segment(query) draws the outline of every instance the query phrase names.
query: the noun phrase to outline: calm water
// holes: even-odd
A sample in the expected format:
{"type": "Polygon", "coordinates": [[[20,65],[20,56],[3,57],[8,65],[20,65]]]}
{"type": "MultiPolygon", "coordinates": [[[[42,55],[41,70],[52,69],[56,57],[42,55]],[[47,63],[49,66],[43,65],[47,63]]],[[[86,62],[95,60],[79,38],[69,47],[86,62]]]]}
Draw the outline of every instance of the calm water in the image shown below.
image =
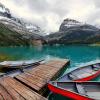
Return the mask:
{"type": "MultiPolygon", "coordinates": [[[[7,60],[26,60],[33,59],[35,60],[44,59],[61,58],[69,58],[71,61],[71,65],[69,69],[67,69],[65,73],[69,71],[70,70],[71,70],[77,66],[81,65],[87,62],[92,62],[96,61],[100,59],[100,46],[68,46],[61,45],[57,46],[52,46],[36,47],[9,47],[10,48],[6,47],[1,47],[0,50],[0,61],[7,60]]],[[[55,95],[53,93],[50,97],[50,100],[66,100],[66,98],[59,95],[55,95]]],[[[94,81],[100,81],[100,75],[98,78],[94,79],[94,81]]],[[[69,100],[68,98],[67,100],[69,100]]]]}

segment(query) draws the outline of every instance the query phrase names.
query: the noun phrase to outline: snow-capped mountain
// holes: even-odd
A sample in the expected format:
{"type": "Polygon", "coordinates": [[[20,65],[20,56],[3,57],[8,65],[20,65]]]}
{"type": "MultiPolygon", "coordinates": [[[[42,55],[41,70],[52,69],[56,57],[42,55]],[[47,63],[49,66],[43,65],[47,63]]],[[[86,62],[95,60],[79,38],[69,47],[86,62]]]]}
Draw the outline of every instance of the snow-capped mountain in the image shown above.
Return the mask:
{"type": "Polygon", "coordinates": [[[40,32],[40,27],[34,25],[30,23],[26,23],[25,25],[27,29],[31,32],[40,32]]]}
{"type": "Polygon", "coordinates": [[[74,26],[83,25],[83,23],[72,19],[68,19],[68,18],[64,20],[63,25],[67,27],[65,28],[69,28],[74,26]]]}
{"type": "Polygon", "coordinates": [[[15,43],[15,45],[24,44],[29,44],[34,43],[34,41],[38,40],[42,41],[43,39],[43,37],[41,35],[42,32],[40,27],[37,26],[31,23],[27,22],[23,19],[14,17],[10,12],[10,10],[4,6],[5,5],[0,4],[0,45],[6,45],[4,44],[8,45],[12,44],[11,45],[15,43]],[[9,42],[5,41],[6,40],[5,39],[8,40],[9,40],[9,42]],[[3,38],[4,38],[5,38],[4,40],[3,38]],[[14,42],[11,42],[12,41],[14,42]]]}
{"type": "Polygon", "coordinates": [[[37,34],[42,35],[43,33],[40,27],[36,25],[32,24],[34,23],[27,22],[23,19],[21,18],[17,18],[12,16],[10,12],[10,10],[0,3],[0,20],[5,22],[2,22],[6,24],[9,22],[13,23],[14,24],[18,27],[20,28],[21,25],[22,27],[27,29],[27,31],[28,31],[34,34],[34,33],[37,34]],[[8,22],[6,22],[6,21],[7,21],[8,22]]]}
{"type": "Polygon", "coordinates": [[[26,21],[22,19],[20,19],[20,24],[26,28],[29,32],[34,33],[40,35],[44,35],[44,33],[42,29],[38,26],[32,23],[26,21]]]}
{"type": "Polygon", "coordinates": [[[63,31],[61,30],[69,28],[73,27],[80,26],[84,25],[84,23],[71,19],[67,18],[65,19],[64,20],[62,24],[61,23],[60,30],[63,31]]]}
{"type": "Polygon", "coordinates": [[[81,22],[71,19],[68,18],[64,20],[60,26],[59,31],[67,31],[68,29],[72,29],[79,28],[80,29],[81,28],[85,30],[93,30],[91,31],[95,30],[94,31],[98,29],[98,28],[92,25],[81,22]]]}
{"type": "Polygon", "coordinates": [[[77,43],[86,44],[84,43],[88,44],[95,43],[100,43],[100,29],[92,25],[84,23],[82,23],[78,21],[71,19],[65,19],[60,26],[59,31],[49,35],[46,37],[47,41],[46,39],[47,43],[54,44],[56,43],[61,44],[76,44],[74,43],[79,44],[77,43]]]}
{"type": "Polygon", "coordinates": [[[10,10],[0,3],[0,16],[11,18],[11,15],[10,10]]]}
{"type": "Polygon", "coordinates": [[[64,44],[87,43],[100,43],[100,29],[92,25],[80,22],[72,19],[68,19],[68,18],[64,20],[60,26],[59,31],[52,34],[46,35],[48,36],[44,36],[43,37],[44,33],[41,29],[41,28],[34,24],[27,21],[23,19],[14,17],[10,12],[10,10],[4,6],[5,5],[0,4],[0,45],[26,45],[39,44],[43,44],[45,43],[50,44],[54,44],[58,43],[60,44],[64,44]]]}

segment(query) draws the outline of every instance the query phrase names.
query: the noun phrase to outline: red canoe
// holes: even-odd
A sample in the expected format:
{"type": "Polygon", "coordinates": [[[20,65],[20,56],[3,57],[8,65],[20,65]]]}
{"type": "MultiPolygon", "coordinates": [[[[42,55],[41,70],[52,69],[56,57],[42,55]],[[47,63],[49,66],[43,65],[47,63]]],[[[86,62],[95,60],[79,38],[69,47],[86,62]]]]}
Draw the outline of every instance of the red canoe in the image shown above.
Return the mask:
{"type": "Polygon", "coordinates": [[[100,63],[98,63],[89,65],[79,68],[78,68],[72,71],[61,77],[56,80],[60,82],[73,81],[89,81],[95,78],[99,75],[100,75],[100,63]]]}
{"type": "Polygon", "coordinates": [[[100,82],[82,82],[84,83],[80,82],[51,82],[49,83],[48,84],[48,88],[53,92],[57,94],[59,94],[72,99],[75,100],[100,100],[100,82]]]}

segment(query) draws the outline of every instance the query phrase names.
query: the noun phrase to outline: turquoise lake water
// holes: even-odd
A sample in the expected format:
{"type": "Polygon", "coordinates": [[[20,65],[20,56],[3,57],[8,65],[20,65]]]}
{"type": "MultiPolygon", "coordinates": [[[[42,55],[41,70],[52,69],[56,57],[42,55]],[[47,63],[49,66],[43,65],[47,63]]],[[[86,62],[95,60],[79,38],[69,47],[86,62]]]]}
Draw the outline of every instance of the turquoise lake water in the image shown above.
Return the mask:
{"type": "MultiPolygon", "coordinates": [[[[77,67],[77,66],[81,66],[88,62],[94,62],[100,60],[100,46],[94,46],[78,45],[70,45],[72,46],[68,45],[69,46],[63,45],[60,45],[56,46],[52,46],[30,47],[0,47],[0,58],[1,62],[3,60],[27,60],[32,59],[36,60],[43,59],[47,59],[47,60],[55,58],[63,58],[68,59],[66,58],[70,59],[71,63],[70,67],[67,69],[65,73],[77,67]]],[[[70,99],[66,99],[66,98],[59,95],[54,95],[53,93],[51,97],[50,95],[50,100],[68,100],[70,99]]],[[[100,75],[98,78],[94,79],[94,81],[100,81],[100,75]]]]}

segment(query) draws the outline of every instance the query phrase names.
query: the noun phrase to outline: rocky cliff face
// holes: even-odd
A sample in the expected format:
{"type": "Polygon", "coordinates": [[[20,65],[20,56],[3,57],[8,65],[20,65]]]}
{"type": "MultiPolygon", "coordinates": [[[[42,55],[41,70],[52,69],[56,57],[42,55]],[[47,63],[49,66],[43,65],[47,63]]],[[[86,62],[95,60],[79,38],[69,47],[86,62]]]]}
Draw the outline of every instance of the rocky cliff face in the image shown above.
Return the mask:
{"type": "Polygon", "coordinates": [[[0,3],[0,16],[2,16],[6,17],[11,18],[10,10],[0,3]]]}
{"type": "Polygon", "coordinates": [[[99,29],[94,26],[87,24],[79,22],[75,20],[69,19],[65,19],[61,25],[58,32],[51,34],[45,38],[47,38],[46,42],[47,40],[47,43],[52,44],[56,43],[65,44],[75,44],[79,43],[77,44],[84,43],[89,44],[91,43],[100,42],[100,29],[99,29]]]}
{"type": "Polygon", "coordinates": [[[37,26],[24,21],[25,20],[22,20],[18,18],[13,17],[11,14],[9,9],[4,6],[5,5],[0,4],[0,45],[4,46],[9,45],[32,45],[34,44],[33,41],[37,41],[38,40],[42,42],[44,41],[42,36],[38,34],[40,33],[39,32],[41,33],[41,31],[40,27],[37,26]]]}

